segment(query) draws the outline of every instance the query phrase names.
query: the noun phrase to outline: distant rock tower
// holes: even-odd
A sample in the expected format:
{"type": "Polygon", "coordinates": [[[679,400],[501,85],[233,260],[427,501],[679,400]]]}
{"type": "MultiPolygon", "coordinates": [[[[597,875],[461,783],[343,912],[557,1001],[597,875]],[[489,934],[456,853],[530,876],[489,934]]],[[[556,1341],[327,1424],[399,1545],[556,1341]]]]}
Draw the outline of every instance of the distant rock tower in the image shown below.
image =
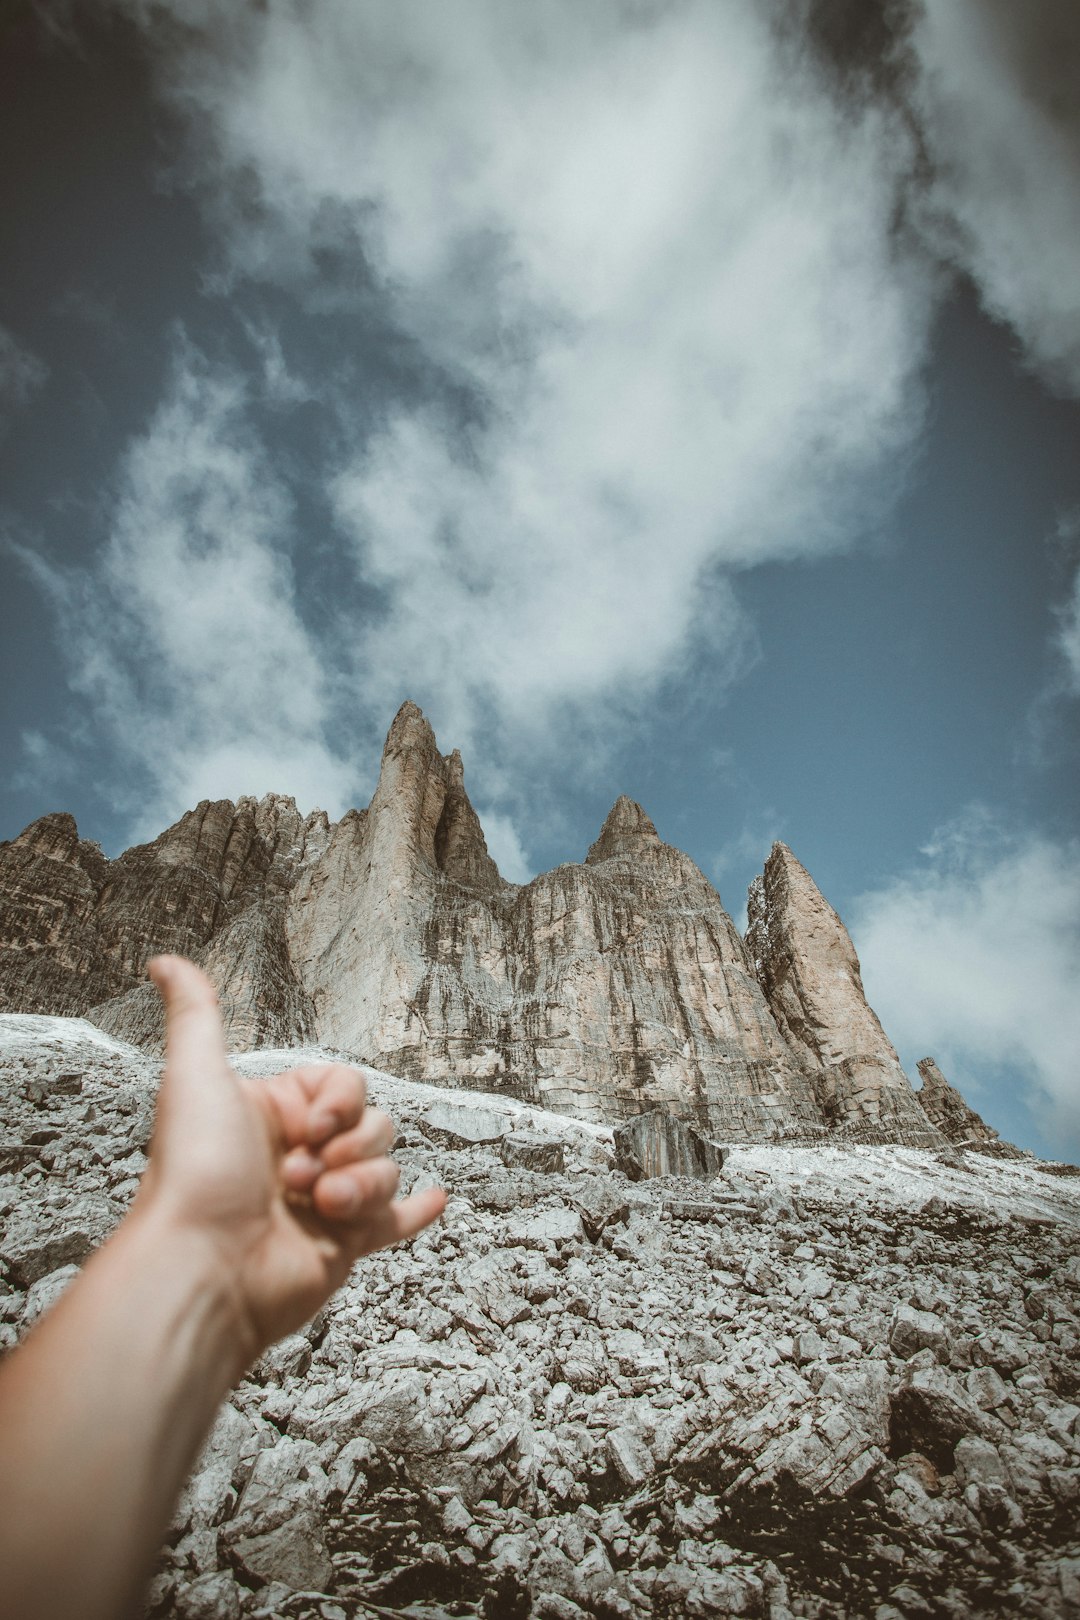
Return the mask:
{"type": "Polygon", "coordinates": [[[747,949],[781,1034],[813,1078],[826,1123],[865,1140],[901,1141],[915,1145],[941,1146],[942,1137],[920,1107],[891,1043],[865,997],[858,958],[846,928],[805,869],[785,844],[777,842],[748,895],[747,949]]]}
{"type": "Polygon", "coordinates": [[[953,1146],[974,1148],[995,1156],[1013,1158],[1025,1156],[1022,1150],[1005,1141],[970,1108],[958,1090],[949,1083],[932,1057],[919,1060],[917,1067],[923,1083],[916,1098],[927,1117],[953,1146]]]}

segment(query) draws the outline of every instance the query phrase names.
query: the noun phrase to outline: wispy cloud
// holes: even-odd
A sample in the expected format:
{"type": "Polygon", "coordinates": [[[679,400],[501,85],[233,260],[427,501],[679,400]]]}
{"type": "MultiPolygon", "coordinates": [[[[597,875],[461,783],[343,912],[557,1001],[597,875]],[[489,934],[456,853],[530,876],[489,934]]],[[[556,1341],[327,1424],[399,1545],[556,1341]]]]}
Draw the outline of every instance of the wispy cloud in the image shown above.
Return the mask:
{"type": "MultiPolygon", "coordinates": [[[[1031,833],[1009,835],[984,807],[936,832],[926,848],[924,864],[859,898],[853,907],[852,930],[860,955],[868,997],[900,1051],[912,1059],[933,1052],[948,1074],[978,1086],[981,1069],[1006,1069],[1021,1078],[1032,1109],[1057,1151],[1075,1155],[1080,1149],[1080,1087],[1076,1062],[1080,1039],[1080,844],[1031,833]]],[[[995,1123],[992,1093],[989,1088],[970,1097],[995,1123]]]]}
{"type": "Polygon", "coordinates": [[[170,0],[179,28],[160,26],[170,1],[113,0],[143,24],[162,87],[190,133],[184,172],[217,236],[219,258],[207,286],[229,291],[253,385],[188,363],[128,460],[108,547],[82,596],[67,594],[67,624],[82,683],[157,784],[159,800],[266,779],[335,804],[355,779],[351,752],[409,694],[425,705],[445,742],[466,749],[471,784],[499,817],[524,812],[547,761],[570,741],[586,760],[647,708],[664,681],[691,675],[717,689],[747,669],[753,637],[738,597],[739,574],[765,561],[818,555],[855,543],[900,485],[923,418],[920,373],[944,255],[973,274],[989,306],[1014,324],[1038,364],[1066,383],[1073,374],[1073,130],[1054,100],[1053,63],[1002,0],[983,9],[970,0],[930,0],[912,10],[906,104],[837,90],[771,8],[713,0],[435,6],[423,1],[332,0],[239,9],[170,0]],[[254,400],[322,412],[323,431],[302,471],[326,514],[319,555],[332,563],[336,612],[315,631],[289,558],[306,560],[287,485],[294,473],[261,446],[254,400]],[[407,389],[374,374],[372,331],[393,332],[414,376],[407,389]],[[912,115],[933,170],[923,243],[896,223],[923,186],[912,115]],[[240,591],[250,606],[225,654],[214,591],[240,591]],[[205,529],[221,474],[213,455],[233,460],[227,517],[205,529]],[[177,469],[188,435],[206,487],[197,499],[177,469]],[[315,322],[334,319],[335,363],[315,362],[315,322]],[[152,583],[136,534],[147,532],[162,555],[152,583]],[[140,469],[160,455],[170,468],[159,491],[140,469]],[[182,708],[158,664],[194,693],[182,708]],[[132,634],[109,643],[101,627],[122,621],[132,634]],[[188,617],[193,631],[178,645],[169,628],[188,617]],[[139,659],[168,650],[144,676],[139,659]],[[1041,243],[1018,260],[1012,242],[1041,243]]]}
{"type": "Polygon", "coordinates": [[[883,109],[838,107],[806,59],[780,45],[762,8],[706,4],[507,7],[486,0],[458,9],[327,0],[316,8],[274,7],[223,23],[218,13],[162,66],[168,84],[196,130],[192,177],[223,235],[233,288],[272,280],[316,306],[326,290],[313,242],[346,258],[445,387],[415,403],[388,402],[373,433],[370,412],[335,394],[339,451],[325,477],[360,592],[377,590],[380,609],[358,651],[357,684],[384,710],[408,689],[456,740],[481,746],[500,724],[529,747],[568,710],[601,704],[608,721],[634,709],[661,678],[705,656],[717,680],[745,643],[731,577],[763,559],[820,553],[845,544],[919,427],[918,386],[929,304],[927,279],[893,232],[896,187],[912,156],[902,123],[883,109]]]}
{"type": "Polygon", "coordinates": [[[44,385],[49,373],[46,363],[19,341],[9,329],[0,324],[0,432],[2,432],[10,415],[27,404],[32,397],[44,385]]]}
{"type": "Polygon", "coordinates": [[[1080,697],[1080,511],[1073,511],[1062,515],[1058,523],[1057,542],[1070,564],[1070,582],[1065,594],[1055,609],[1056,627],[1053,637],[1054,648],[1058,655],[1060,672],[1058,688],[1073,697],[1080,697]]]}
{"type": "Polygon", "coordinates": [[[915,70],[911,89],[914,110],[935,171],[929,194],[936,246],[971,275],[989,311],[1013,326],[1041,375],[1065,393],[1080,394],[1080,119],[1075,79],[1080,52],[1080,11],[1072,0],[1039,0],[1019,6],[1011,0],[919,0],[911,37],[915,70]]]}
{"type": "Polygon", "coordinates": [[[92,746],[123,762],[127,787],[114,794],[136,818],[132,833],[150,833],[198,799],[288,789],[306,803],[341,811],[358,785],[353,770],[324,741],[333,688],[315,638],[300,618],[289,556],[291,502],[247,422],[245,387],[235,376],[208,366],[188,344],[180,342],[167,394],[147,428],[130,446],[120,471],[107,543],[90,571],[63,570],[22,551],[57,605],[74,684],[89,703],[92,746]]]}

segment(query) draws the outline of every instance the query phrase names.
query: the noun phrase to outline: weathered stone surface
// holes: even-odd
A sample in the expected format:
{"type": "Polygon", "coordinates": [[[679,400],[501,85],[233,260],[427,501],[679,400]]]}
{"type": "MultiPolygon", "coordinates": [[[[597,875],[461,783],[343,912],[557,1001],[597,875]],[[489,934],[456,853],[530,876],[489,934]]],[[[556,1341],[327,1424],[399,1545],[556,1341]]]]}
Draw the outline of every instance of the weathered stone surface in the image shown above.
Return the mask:
{"type": "Polygon", "coordinates": [[[901,1451],[920,1450],[941,1468],[952,1468],[954,1444],[966,1435],[977,1433],[981,1425],[980,1413],[953,1375],[938,1365],[910,1370],[893,1396],[891,1428],[894,1446],[901,1451]]]}
{"type": "Polygon", "coordinates": [[[497,1141],[506,1135],[511,1123],[505,1114],[479,1106],[466,1108],[456,1104],[436,1102],[425,1113],[419,1123],[426,1134],[439,1136],[451,1143],[472,1144],[497,1141]]]}
{"type": "Polygon", "coordinates": [[[916,1065],[923,1084],[915,1097],[929,1120],[951,1144],[957,1147],[968,1147],[1005,1157],[1023,1158],[1022,1150],[1005,1141],[970,1108],[961,1095],[947,1080],[934,1060],[927,1056],[916,1065]]]}
{"type": "Polygon", "coordinates": [[[319,1010],[321,1036],[412,1078],[485,1087],[597,1120],[619,1119],[657,1105],[741,1137],[780,1136],[794,1123],[803,1131],[820,1128],[813,1091],[790,1060],[719,897],[688,858],[663,844],[640,808],[620,799],[584,864],[567,863],[521,889],[500,880],[462,786],[460,759],[439,755],[431,729],[415,705],[405,705],[390,730],[378,787],[367,814],[340,822],[323,859],[301,877],[287,912],[291,955],[319,1010]]]}
{"type": "MultiPolygon", "coordinates": [[[[790,852],[778,844],[750,898],[749,955],[712,885],[687,856],[663,843],[645,810],[625,796],[616,801],[588,855],[517,887],[501,879],[465,789],[460,755],[440,755],[431,727],[415,704],[405,703],[391,726],[372,803],[331,826],[322,811],[303,818],[290,798],[203,803],[155,840],[109,861],[66,814],[46,816],[0,848],[0,1010],[91,1015],[100,1027],[151,1052],[161,1049],[161,1009],[143,971],[156,951],[180,951],[203,963],[218,988],[231,1048],[288,1045],[312,1039],[412,1079],[502,1094],[595,1122],[622,1123],[657,1109],[724,1142],[813,1140],[832,1128],[868,1140],[946,1145],[916,1100],[862,991],[857,960],[843,925],[790,852]]],[[[36,1144],[16,1144],[2,1152],[23,1156],[36,1144]]]]}
{"type": "Polygon", "coordinates": [[[523,1168],[545,1173],[561,1173],[565,1167],[565,1154],[563,1144],[560,1140],[534,1132],[516,1130],[502,1138],[499,1150],[502,1161],[510,1168],[523,1168]]]}
{"type": "Polygon", "coordinates": [[[945,1331],[941,1318],[930,1312],[918,1310],[910,1306],[902,1304],[895,1309],[890,1330],[890,1346],[898,1355],[907,1358],[926,1347],[934,1351],[943,1350],[945,1345],[945,1331]]]}
{"type": "Polygon", "coordinates": [[[161,1038],[157,998],[144,982],[145,961],[158,952],[177,951],[203,961],[220,987],[227,1027],[234,1045],[287,1043],[305,1039],[312,1029],[312,1008],[291,967],[284,936],[284,902],[298,871],[324,848],[330,829],[321,811],[301,818],[292,799],[269,795],[262,800],[204,802],[150,844],[130,849],[113,862],[106,859],[97,845],[80,839],[72,816],[47,815],[0,849],[0,1011],[88,1014],[112,1033],[152,1047],[161,1038]]]}
{"type": "Polygon", "coordinates": [[[676,1176],[711,1181],[721,1173],[724,1155],[718,1146],[681,1121],[660,1110],[651,1110],[617,1128],[614,1134],[616,1167],[633,1180],[658,1176],[676,1176]]]}
{"type": "Polygon", "coordinates": [[[886,1140],[942,1146],[945,1140],[922,1112],[893,1047],[865,998],[858,959],[846,928],[799,861],[783,843],[775,843],[761,876],[751,885],[748,898],[747,949],[780,1031],[814,1080],[828,1123],[857,1133],[862,1140],[886,1140]]]}
{"type": "Polygon", "coordinates": [[[326,1590],[333,1580],[333,1567],[316,1512],[308,1503],[279,1498],[274,1513],[255,1520],[249,1527],[243,1518],[232,1522],[223,1538],[231,1561],[249,1581],[279,1582],[296,1591],[326,1590]]]}
{"type": "MultiPolygon", "coordinates": [[[[153,1616],[250,1613],[336,1620],[355,1612],[600,1615],[636,1620],[738,1611],[762,1620],[836,1620],[837,1615],[993,1615],[1005,1590],[1016,1612],[1063,1617],[1080,1491],[1080,1274],[1075,1270],[1080,1183],[1024,1162],[971,1154],[959,1170],[932,1150],[854,1145],[732,1147],[713,1185],[647,1179],[633,1186],[609,1170],[612,1130],[477,1095],[475,1102],[560,1143],[573,1172],[506,1170],[499,1141],[462,1145],[420,1130],[431,1089],[372,1073],[371,1091],[398,1121],[403,1180],[452,1184],[447,1216],[412,1244],[366,1258],[319,1318],[261,1359],[229,1398],[184,1493],[154,1585],[153,1616]],[[896,1318],[934,1319],[914,1353],[889,1344],[896,1318]],[[677,1202],[715,1205],[719,1222],[665,1219],[677,1202]]],[[[119,1214],[135,1192],[160,1064],[77,1020],[0,1016],[0,1140],[46,1136],[45,1152],[0,1175],[0,1253],[14,1232],[27,1253],[86,1225],[87,1200],[104,1199],[119,1214]],[[77,1072],[79,1090],[53,1082],[77,1072]]],[[[10,1344],[76,1272],[69,1264],[25,1289],[0,1273],[0,1345],[10,1344]]],[[[244,1075],[271,1074],[289,1056],[259,1052],[234,1059],[244,1075]]]]}

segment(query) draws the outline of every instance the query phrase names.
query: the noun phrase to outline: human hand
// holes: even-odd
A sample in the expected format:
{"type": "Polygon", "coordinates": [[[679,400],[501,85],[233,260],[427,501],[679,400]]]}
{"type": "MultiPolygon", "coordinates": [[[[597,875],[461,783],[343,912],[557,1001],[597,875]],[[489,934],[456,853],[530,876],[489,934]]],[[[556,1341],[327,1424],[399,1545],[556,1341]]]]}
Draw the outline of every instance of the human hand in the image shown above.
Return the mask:
{"type": "Polygon", "coordinates": [[[399,1172],[387,1154],[393,1138],[392,1121],[378,1109],[365,1107],[365,1082],[360,1071],[337,1063],[302,1066],[265,1080],[241,1079],[229,1067],[215,992],[205,973],[181,957],[161,956],[149,963],[149,974],[166,1004],[166,1066],[159,1094],[151,1161],[132,1212],[151,1211],[171,1228],[203,1242],[218,1283],[226,1282],[235,1304],[240,1370],[273,1341],[307,1321],[346,1277],[356,1258],[414,1235],[442,1213],[447,1197],[440,1188],[395,1201],[399,1172]]]}

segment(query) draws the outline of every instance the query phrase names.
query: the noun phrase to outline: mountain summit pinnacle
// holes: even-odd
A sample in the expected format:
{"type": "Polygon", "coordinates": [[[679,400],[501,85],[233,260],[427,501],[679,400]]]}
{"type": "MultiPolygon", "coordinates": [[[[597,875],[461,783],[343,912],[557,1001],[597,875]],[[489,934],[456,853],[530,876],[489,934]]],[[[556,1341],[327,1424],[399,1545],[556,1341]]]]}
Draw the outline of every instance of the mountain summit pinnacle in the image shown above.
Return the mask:
{"type": "Polygon", "coordinates": [[[622,794],[615,802],[606,818],[598,838],[589,849],[586,859],[588,865],[620,856],[632,856],[640,851],[645,844],[660,844],[659,836],[652,820],[639,803],[622,794]]]}

